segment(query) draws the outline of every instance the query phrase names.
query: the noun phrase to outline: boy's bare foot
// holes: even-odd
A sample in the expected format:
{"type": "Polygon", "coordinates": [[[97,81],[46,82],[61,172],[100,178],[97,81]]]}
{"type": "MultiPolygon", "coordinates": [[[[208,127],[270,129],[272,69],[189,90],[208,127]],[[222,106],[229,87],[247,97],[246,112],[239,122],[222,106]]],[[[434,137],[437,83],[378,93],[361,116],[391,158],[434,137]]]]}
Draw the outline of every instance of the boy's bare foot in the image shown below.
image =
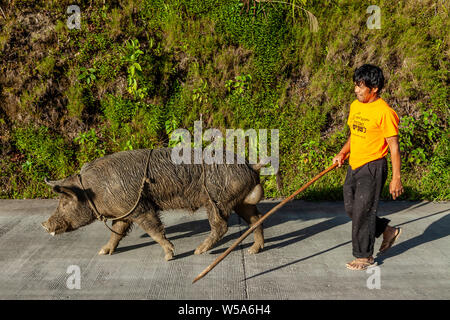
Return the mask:
{"type": "Polygon", "coordinates": [[[398,228],[387,226],[386,229],[383,234],[383,241],[380,247],[379,252],[379,253],[383,253],[390,249],[396,240],[397,240],[401,233],[402,230],[399,226],[398,228]]]}
{"type": "Polygon", "coordinates": [[[346,267],[351,270],[365,270],[369,267],[375,265],[375,262],[373,257],[371,256],[367,258],[358,258],[346,264],[346,267]]]}

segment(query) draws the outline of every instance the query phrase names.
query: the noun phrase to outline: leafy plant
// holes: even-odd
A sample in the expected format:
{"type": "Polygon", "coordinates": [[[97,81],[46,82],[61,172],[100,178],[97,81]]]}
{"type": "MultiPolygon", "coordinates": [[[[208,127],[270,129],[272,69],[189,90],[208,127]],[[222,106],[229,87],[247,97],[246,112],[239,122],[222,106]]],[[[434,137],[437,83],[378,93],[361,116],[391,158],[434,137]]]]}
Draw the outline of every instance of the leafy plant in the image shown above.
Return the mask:
{"type": "Polygon", "coordinates": [[[305,152],[301,154],[299,161],[301,163],[302,162],[308,167],[312,169],[321,169],[328,159],[325,146],[323,142],[322,143],[316,140],[310,140],[310,141],[303,143],[301,146],[305,152]]]}
{"type": "Polygon", "coordinates": [[[246,74],[248,75],[239,75],[235,77],[235,80],[227,80],[225,84],[225,86],[228,92],[232,92],[233,91],[239,94],[243,94],[242,93],[249,88],[252,78],[250,74],[246,74]]]}
{"type": "Polygon", "coordinates": [[[133,136],[132,135],[132,139],[128,140],[127,139],[126,144],[124,150],[133,150],[133,145],[132,140],[135,137],[133,136]]]}
{"type": "Polygon", "coordinates": [[[439,140],[442,135],[443,129],[437,116],[432,110],[426,110],[416,119],[411,116],[402,117],[400,124],[400,148],[405,160],[407,164],[416,165],[428,162],[433,153],[433,146],[439,140]]]}
{"type": "Polygon", "coordinates": [[[139,41],[137,39],[133,39],[126,42],[125,53],[124,59],[128,64],[127,70],[128,76],[127,75],[128,87],[128,92],[133,95],[134,98],[138,98],[142,99],[146,96],[147,92],[147,88],[144,87],[138,88],[138,80],[142,75],[142,68],[138,61],[140,56],[145,53],[140,49],[139,41]]]}
{"type": "MultiPolygon", "coordinates": [[[[287,5],[291,7],[291,15],[293,20],[295,20],[295,12],[298,11],[302,12],[303,11],[307,16],[310,26],[310,30],[314,32],[317,32],[319,27],[318,26],[318,21],[314,14],[310,11],[305,9],[305,8],[298,5],[297,4],[297,3],[301,3],[305,7],[308,1],[309,0],[293,0],[287,1],[265,0],[254,0],[253,3],[252,9],[255,10],[256,8],[256,3],[278,3],[287,5]]],[[[243,0],[244,3],[249,7],[248,2],[249,4],[250,0],[243,0]]]]}
{"type": "Polygon", "coordinates": [[[178,128],[178,122],[176,118],[177,117],[172,117],[168,119],[167,119],[165,123],[165,130],[167,135],[170,136],[174,130],[178,128]]]}
{"type": "Polygon", "coordinates": [[[93,83],[96,79],[95,72],[98,71],[94,68],[87,68],[81,67],[80,69],[81,73],[78,77],[78,80],[82,80],[85,79],[86,83],[89,85],[93,83]]]}
{"type": "Polygon", "coordinates": [[[74,142],[80,146],[80,150],[77,154],[77,158],[80,164],[83,164],[105,155],[106,151],[97,134],[94,129],[91,129],[86,132],[81,132],[78,136],[74,138],[74,142]]]}
{"type": "Polygon", "coordinates": [[[65,176],[71,171],[70,160],[72,156],[72,152],[61,137],[55,134],[51,134],[48,127],[42,126],[38,128],[26,128],[20,127],[15,130],[13,134],[15,146],[26,155],[26,159],[22,167],[25,171],[32,175],[35,179],[39,177],[44,177],[50,174],[61,177],[65,176]]]}
{"type": "Polygon", "coordinates": [[[107,94],[105,99],[101,103],[103,112],[105,116],[110,122],[113,128],[113,129],[117,129],[127,122],[131,120],[136,113],[137,108],[138,104],[130,100],[124,98],[120,96],[116,96],[109,94],[107,94]]]}
{"type": "Polygon", "coordinates": [[[194,102],[198,102],[200,104],[204,104],[208,103],[208,93],[207,82],[202,79],[200,79],[200,87],[193,90],[193,93],[192,98],[194,102]]]}

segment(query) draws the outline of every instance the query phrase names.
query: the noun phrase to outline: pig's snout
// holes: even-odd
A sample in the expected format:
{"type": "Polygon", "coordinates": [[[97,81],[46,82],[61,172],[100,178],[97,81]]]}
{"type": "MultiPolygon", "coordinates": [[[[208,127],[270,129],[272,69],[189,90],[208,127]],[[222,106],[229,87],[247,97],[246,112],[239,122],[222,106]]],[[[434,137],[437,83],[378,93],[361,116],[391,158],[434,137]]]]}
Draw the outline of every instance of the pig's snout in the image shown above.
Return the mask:
{"type": "Polygon", "coordinates": [[[42,227],[46,230],[46,232],[50,233],[53,236],[55,236],[56,232],[55,234],[55,231],[51,231],[48,225],[48,221],[45,221],[41,223],[42,227]]]}

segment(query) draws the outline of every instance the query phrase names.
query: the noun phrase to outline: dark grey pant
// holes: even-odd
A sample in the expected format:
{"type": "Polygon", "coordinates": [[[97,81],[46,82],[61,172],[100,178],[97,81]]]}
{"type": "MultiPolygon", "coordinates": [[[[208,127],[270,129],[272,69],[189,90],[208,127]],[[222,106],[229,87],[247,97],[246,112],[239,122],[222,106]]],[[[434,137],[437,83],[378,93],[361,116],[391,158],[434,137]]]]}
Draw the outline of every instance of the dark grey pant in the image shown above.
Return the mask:
{"type": "Polygon", "coordinates": [[[353,255],[357,258],[366,258],[373,255],[375,239],[383,233],[390,220],[384,218],[380,218],[376,215],[382,189],[386,181],[388,171],[386,158],[382,158],[368,163],[354,170],[349,165],[346,177],[343,190],[345,210],[352,220],[352,239],[353,255]]]}

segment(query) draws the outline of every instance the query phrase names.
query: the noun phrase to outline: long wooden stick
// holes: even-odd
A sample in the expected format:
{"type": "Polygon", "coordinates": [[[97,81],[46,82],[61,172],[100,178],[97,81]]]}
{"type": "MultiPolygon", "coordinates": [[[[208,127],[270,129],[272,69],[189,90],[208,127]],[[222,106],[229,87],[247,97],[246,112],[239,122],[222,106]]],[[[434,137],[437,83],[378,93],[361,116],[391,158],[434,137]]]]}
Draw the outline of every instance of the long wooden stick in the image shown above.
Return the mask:
{"type": "MultiPolygon", "coordinates": [[[[208,273],[219,263],[236,247],[251,233],[269,217],[288,202],[292,200],[296,195],[303,191],[320,178],[324,175],[338,166],[338,163],[335,163],[317,175],[311,180],[295,192],[290,196],[274,207],[268,212],[263,216],[254,224],[243,234],[236,240],[236,242],[223,253],[211,264],[205,269],[194,279],[193,283],[194,283],[202,278],[208,273]]],[[[346,160],[349,154],[347,154],[343,161],[346,160]]]]}

